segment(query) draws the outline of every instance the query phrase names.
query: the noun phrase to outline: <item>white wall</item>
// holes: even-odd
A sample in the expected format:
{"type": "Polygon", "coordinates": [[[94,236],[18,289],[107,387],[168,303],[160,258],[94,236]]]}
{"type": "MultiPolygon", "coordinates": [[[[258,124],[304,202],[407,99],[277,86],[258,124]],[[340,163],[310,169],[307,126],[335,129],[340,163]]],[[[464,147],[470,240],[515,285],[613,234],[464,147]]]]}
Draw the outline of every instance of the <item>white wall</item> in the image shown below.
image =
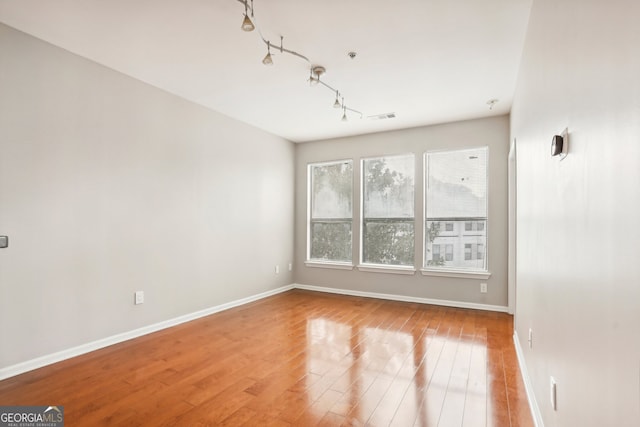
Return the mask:
{"type": "Polygon", "coordinates": [[[0,369],[58,351],[290,284],[293,278],[284,266],[293,260],[293,194],[294,144],[223,116],[81,58],[0,24],[0,234],[11,236],[9,249],[0,249],[0,369]],[[146,304],[133,306],[133,292],[145,290],[146,304]],[[281,274],[274,275],[274,265],[281,265],[281,274]]]}
{"type": "MultiPolygon", "coordinates": [[[[507,171],[509,121],[507,116],[496,117],[352,137],[305,143],[296,145],[296,206],[295,221],[296,251],[295,280],[298,284],[339,289],[348,291],[378,293],[409,297],[473,304],[503,308],[507,306],[507,171]],[[422,156],[424,151],[489,146],[489,269],[492,277],[488,280],[425,276],[418,272],[413,275],[362,272],[356,269],[349,271],[306,266],[307,176],[307,164],[317,162],[344,159],[354,159],[354,186],[354,249],[359,241],[359,162],[363,157],[395,154],[414,153],[416,160],[416,176],[422,177],[422,156]],[[480,293],[480,282],[488,282],[489,293],[480,293]]],[[[416,268],[420,269],[422,261],[421,240],[423,226],[421,219],[423,214],[422,179],[418,177],[415,184],[416,246],[416,268]]],[[[356,248],[354,264],[358,263],[359,253],[356,248]]]]}
{"type": "Polygon", "coordinates": [[[633,1],[534,0],[512,116],[512,136],[517,142],[518,191],[517,240],[518,244],[516,329],[537,403],[545,426],[640,426],[640,220],[640,24],[640,3],[633,1]],[[550,139],[566,127],[570,134],[569,155],[562,161],[550,156],[550,139]],[[549,376],[555,376],[558,386],[558,411],[552,410],[549,397],[549,376]],[[528,349],[527,336],[529,327],[533,329],[533,349],[528,349]]]}

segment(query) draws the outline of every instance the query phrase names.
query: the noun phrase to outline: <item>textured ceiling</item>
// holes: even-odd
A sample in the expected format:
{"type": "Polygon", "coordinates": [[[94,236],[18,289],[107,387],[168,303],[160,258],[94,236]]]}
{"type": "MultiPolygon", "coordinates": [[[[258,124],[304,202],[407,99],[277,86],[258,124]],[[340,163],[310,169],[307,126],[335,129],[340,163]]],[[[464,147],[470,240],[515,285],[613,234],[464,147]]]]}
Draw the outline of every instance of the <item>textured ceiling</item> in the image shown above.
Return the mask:
{"type": "Polygon", "coordinates": [[[504,114],[510,110],[530,7],[532,0],[323,0],[254,0],[255,18],[259,31],[245,32],[240,30],[245,6],[237,0],[22,0],[0,0],[0,21],[8,25],[140,80],[254,126],[296,142],[367,133],[504,114]],[[322,85],[311,87],[308,81],[310,65],[323,65],[327,71],[322,80],[342,92],[348,107],[362,112],[364,116],[348,112],[349,121],[341,122],[342,111],[332,108],[336,95],[322,85]],[[310,62],[272,50],[274,65],[268,67],[260,63],[267,51],[260,35],[278,45],[283,35],[284,47],[309,57],[310,62]],[[379,120],[369,118],[384,113],[395,113],[396,118],[379,120]],[[486,101],[494,98],[500,100],[491,111],[486,101]],[[358,53],[353,60],[348,55],[352,50],[358,53]]]}

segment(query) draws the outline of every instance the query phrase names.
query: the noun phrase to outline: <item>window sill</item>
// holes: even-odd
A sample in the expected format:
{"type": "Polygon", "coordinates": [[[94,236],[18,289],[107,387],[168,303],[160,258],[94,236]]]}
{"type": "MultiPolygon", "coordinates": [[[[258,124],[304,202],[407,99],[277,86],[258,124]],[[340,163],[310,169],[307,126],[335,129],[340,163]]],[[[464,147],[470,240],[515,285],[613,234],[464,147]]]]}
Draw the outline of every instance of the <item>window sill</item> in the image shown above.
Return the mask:
{"type": "Polygon", "coordinates": [[[410,266],[381,265],[367,264],[361,264],[357,266],[359,271],[368,272],[398,274],[411,275],[415,274],[416,270],[414,267],[410,266]]]}
{"type": "Polygon", "coordinates": [[[449,277],[456,278],[479,279],[485,280],[490,278],[492,274],[488,271],[484,272],[477,272],[458,270],[443,270],[425,269],[421,269],[421,274],[425,276],[449,277]]]}
{"type": "Polygon", "coordinates": [[[353,264],[346,262],[342,262],[320,261],[305,261],[305,264],[307,267],[320,268],[338,269],[345,270],[353,270],[353,264]]]}

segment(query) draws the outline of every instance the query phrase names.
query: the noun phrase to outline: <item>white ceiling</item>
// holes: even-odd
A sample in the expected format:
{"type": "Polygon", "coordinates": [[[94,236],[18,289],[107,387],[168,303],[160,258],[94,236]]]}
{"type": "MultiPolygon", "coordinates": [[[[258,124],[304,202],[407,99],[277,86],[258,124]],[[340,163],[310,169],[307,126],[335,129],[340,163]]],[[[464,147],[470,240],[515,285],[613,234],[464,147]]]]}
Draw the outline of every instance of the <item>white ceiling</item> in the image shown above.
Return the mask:
{"type": "Polygon", "coordinates": [[[342,111],[331,108],[336,94],[322,86],[311,87],[308,82],[310,63],[272,48],[274,66],[266,67],[261,62],[267,49],[256,30],[250,33],[239,30],[245,7],[237,0],[0,0],[0,22],[157,87],[292,141],[298,142],[383,131],[509,113],[532,0],[254,0],[256,23],[263,36],[277,45],[284,35],[284,47],[307,56],[312,62],[328,69],[322,80],[343,93],[348,107],[361,111],[365,117],[351,113],[347,122],[341,122],[342,111]],[[373,120],[366,117],[391,112],[397,114],[395,119],[373,120]],[[490,111],[487,100],[500,99],[490,111]],[[353,60],[347,55],[351,50],[358,53],[353,60]]]}

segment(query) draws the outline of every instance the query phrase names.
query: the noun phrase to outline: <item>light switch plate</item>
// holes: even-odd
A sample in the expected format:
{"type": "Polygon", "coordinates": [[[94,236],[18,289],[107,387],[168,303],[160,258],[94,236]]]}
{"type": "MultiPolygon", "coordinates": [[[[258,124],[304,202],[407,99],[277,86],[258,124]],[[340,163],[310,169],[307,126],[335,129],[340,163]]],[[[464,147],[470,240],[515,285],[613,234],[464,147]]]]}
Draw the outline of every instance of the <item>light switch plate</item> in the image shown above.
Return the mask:
{"type": "Polygon", "coordinates": [[[8,236],[0,236],[0,248],[7,248],[8,246],[8,236]]]}

